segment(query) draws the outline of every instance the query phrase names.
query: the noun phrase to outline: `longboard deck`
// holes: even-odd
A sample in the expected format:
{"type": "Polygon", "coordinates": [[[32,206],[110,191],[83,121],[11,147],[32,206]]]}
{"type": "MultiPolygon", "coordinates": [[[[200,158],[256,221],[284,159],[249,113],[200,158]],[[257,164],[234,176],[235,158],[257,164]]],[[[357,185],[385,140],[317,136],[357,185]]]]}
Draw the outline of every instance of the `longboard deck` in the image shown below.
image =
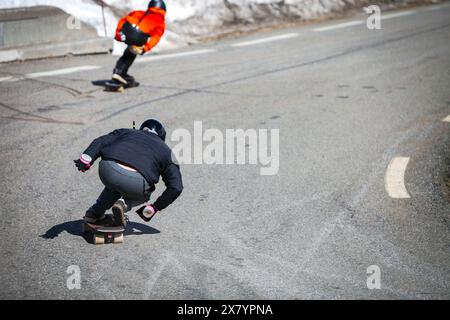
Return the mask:
{"type": "Polygon", "coordinates": [[[106,221],[101,225],[85,222],[83,224],[83,233],[87,233],[87,232],[92,234],[92,241],[94,244],[117,243],[123,243],[124,239],[123,233],[125,230],[125,228],[121,226],[113,226],[111,218],[107,216],[106,221]]]}
{"type": "Polygon", "coordinates": [[[127,89],[130,88],[137,87],[141,84],[138,82],[134,82],[126,84],[124,84],[112,81],[107,81],[105,84],[105,90],[111,92],[123,92],[127,89]]]}
{"type": "Polygon", "coordinates": [[[97,225],[85,222],[85,223],[89,228],[90,229],[95,232],[105,233],[109,232],[114,233],[120,233],[125,231],[125,229],[124,227],[116,226],[105,226],[97,225]]]}

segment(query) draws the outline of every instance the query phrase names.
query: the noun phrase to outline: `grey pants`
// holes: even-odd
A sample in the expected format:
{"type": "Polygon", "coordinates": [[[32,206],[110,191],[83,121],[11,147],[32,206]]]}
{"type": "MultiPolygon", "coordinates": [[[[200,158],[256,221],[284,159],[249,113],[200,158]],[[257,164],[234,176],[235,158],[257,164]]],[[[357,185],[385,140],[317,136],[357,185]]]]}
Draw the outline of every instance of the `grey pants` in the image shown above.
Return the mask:
{"type": "Polygon", "coordinates": [[[127,211],[131,210],[133,206],[137,206],[149,200],[151,194],[149,184],[140,173],[128,170],[118,165],[115,161],[109,160],[102,160],[99,165],[99,175],[101,180],[105,187],[94,205],[87,210],[95,216],[100,216],[104,214],[106,210],[110,209],[118,199],[123,198],[127,206],[127,211]]]}

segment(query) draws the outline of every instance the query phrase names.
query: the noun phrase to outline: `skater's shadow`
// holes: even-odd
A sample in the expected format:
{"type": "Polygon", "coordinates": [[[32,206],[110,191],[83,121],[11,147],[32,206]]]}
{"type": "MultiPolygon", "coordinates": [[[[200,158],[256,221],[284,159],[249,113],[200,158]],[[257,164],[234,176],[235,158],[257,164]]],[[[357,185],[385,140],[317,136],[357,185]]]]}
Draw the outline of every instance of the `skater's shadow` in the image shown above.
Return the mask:
{"type": "MultiPolygon", "coordinates": [[[[87,234],[82,232],[82,228],[84,220],[80,219],[80,220],[66,222],[53,226],[42,235],[39,237],[46,239],[53,239],[59,236],[64,231],[72,235],[82,237],[87,241],[87,234]]],[[[152,234],[160,233],[160,231],[154,228],[144,224],[131,221],[129,221],[126,229],[123,236],[137,235],[152,234]]]]}

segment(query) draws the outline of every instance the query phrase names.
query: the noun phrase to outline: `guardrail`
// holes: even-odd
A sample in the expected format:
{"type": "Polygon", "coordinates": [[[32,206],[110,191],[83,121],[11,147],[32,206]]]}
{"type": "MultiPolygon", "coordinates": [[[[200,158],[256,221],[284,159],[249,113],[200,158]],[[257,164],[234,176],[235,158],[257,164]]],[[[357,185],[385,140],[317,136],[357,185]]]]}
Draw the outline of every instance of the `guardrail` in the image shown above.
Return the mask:
{"type": "Polygon", "coordinates": [[[113,40],[108,38],[100,38],[94,28],[80,21],[57,8],[44,6],[9,9],[0,10],[0,62],[60,56],[72,54],[107,53],[112,49],[113,44],[113,40]]]}

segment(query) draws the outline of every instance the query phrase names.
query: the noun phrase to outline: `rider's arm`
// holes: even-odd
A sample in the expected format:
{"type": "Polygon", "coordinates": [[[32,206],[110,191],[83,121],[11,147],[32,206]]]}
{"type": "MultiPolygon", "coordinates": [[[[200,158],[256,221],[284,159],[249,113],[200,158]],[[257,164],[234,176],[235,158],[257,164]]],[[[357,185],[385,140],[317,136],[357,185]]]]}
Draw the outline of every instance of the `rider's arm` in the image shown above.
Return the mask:
{"type": "Polygon", "coordinates": [[[122,18],[121,18],[118,23],[116,30],[115,36],[115,40],[120,41],[122,41],[121,36],[121,31],[124,24],[127,20],[126,21],[126,16],[122,18]]]}
{"type": "Polygon", "coordinates": [[[181,173],[178,165],[171,163],[166,168],[161,175],[166,187],[165,191],[162,194],[153,204],[154,209],[157,211],[163,210],[177,199],[182,192],[183,188],[181,173]]]}
{"type": "Polygon", "coordinates": [[[157,28],[156,32],[152,34],[148,41],[144,46],[144,52],[148,52],[149,51],[158,44],[160,40],[164,33],[164,28],[160,27],[158,28],[157,28]]]}
{"type": "Polygon", "coordinates": [[[89,155],[92,159],[92,164],[101,154],[101,150],[106,146],[112,143],[123,133],[125,129],[118,129],[106,135],[96,138],[83,153],[89,155]]]}

